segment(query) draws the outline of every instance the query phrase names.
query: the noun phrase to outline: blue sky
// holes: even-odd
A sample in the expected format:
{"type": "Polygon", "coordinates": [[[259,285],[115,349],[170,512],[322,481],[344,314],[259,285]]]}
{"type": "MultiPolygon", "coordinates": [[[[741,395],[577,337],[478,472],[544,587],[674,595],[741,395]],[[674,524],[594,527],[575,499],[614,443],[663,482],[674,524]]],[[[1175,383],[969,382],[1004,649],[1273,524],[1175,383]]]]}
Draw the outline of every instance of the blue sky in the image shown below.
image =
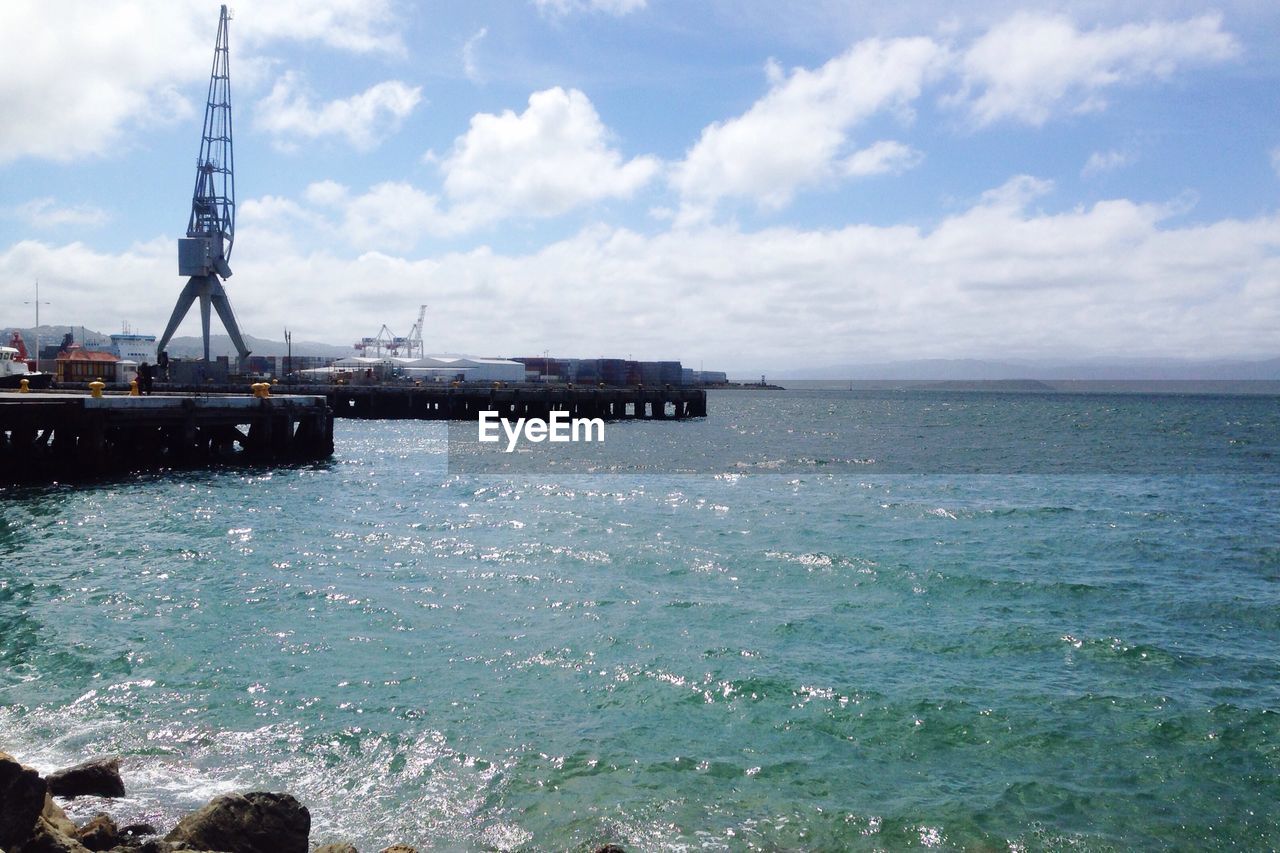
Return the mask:
{"type": "MultiPolygon", "coordinates": [[[[403,335],[426,302],[428,348],[484,354],[634,355],[744,371],[914,358],[1271,357],[1280,354],[1280,55],[1280,7],[1270,4],[1044,2],[902,3],[877,11],[849,2],[669,2],[662,0],[549,0],[418,4],[391,0],[282,0],[234,4],[230,38],[239,222],[227,290],[246,333],[344,344],[388,325],[403,335]]],[[[174,242],[186,226],[218,5],[178,0],[9,2],[0,14],[0,286],[9,325],[29,325],[35,280],[40,279],[43,322],[160,332],[180,288],[174,242]]]]}

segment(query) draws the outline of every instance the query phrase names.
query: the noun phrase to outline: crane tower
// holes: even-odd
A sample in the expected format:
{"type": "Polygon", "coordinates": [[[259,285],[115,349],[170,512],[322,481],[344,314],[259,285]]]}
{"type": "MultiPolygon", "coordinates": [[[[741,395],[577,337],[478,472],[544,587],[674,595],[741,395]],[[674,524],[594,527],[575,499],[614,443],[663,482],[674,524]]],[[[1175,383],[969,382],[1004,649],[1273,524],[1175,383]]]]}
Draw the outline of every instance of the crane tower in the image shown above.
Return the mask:
{"type": "Polygon", "coordinates": [[[164,333],[157,344],[157,354],[164,350],[192,304],[198,299],[201,313],[204,359],[210,361],[210,309],[215,309],[242,360],[249,355],[221,280],[233,275],[228,263],[234,238],[235,203],[231,105],[229,80],[228,9],[222,5],[217,35],[187,236],[178,240],[179,276],[190,276],[179,297],[164,333]]]}

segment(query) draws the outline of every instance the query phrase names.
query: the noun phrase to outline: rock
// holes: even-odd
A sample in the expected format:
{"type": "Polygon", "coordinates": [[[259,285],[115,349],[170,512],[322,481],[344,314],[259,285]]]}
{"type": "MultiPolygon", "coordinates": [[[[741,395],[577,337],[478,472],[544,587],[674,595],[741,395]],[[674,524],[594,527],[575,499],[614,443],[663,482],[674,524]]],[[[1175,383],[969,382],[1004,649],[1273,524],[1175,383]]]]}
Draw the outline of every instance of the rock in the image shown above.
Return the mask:
{"type": "Polygon", "coordinates": [[[417,853],[416,849],[412,846],[401,844],[397,844],[380,851],[380,853],[417,853]]]}
{"type": "Polygon", "coordinates": [[[141,844],[128,844],[114,848],[107,853],[220,853],[220,851],[199,851],[188,847],[157,839],[153,839],[141,844]]]}
{"type": "Polygon", "coordinates": [[[9,850],[30,837],[44,808],[47,794],[47,785],[36,770],[22,765],[10,756],[0,751],[0,850],[9,850]]]}
{"type": "Polygon", "coordinates": [[[152,825],[148,823],[133,823],[120,828],[121,835],[130,838],[137,838],[145,836],[152,836],[157,834],[157,829],[152,825]]]}
{"type": "Polygon", "coordinates": [[[119,773],[119,757],[112,757],[93,759],[51,774],[47,778],[50,792],[56,796],[70,798],[82,796],[121,797],[125,796],[125,787],[119,773]]]}
{"type": "MultiPolygon", "coordinates": [[[[172,853],[176,849],[174,845],[166,841],[158,839],[153,839],[144,843],[137,847],[131,848],[136,853],[172,853]]],[[[123,848],[116,848],[119,850],[123,848]]]]}
{"type": "Polygon", "coordinates": [[[225,853],[307,853],[310,824],[310,812],[291,795],[280,793],[253,792],[244,795],[232,794],[218,797],[196,812],[183,818],[164,840],[192,848],[221,851],[225,853]]]}
{"type": "Polygon", "coordinates": [[[348,843],[331,843],[319,847],[312,853],[358,853],[358,849],[348,843]]]}
{"type": "Polygon", "coordinates": [[[620,846],[613,844],[606,844],[596,849],[595,853],[625,853],[625,849],[620,846]]]}
{"type": "Polygon", "coordinates": [[[25,841],[8,849],[13,853],[90,853],[87,849],[77,841],[64,834],[46,819],[40,818],[37,822],[33,831],[25,841]]]}
{"type": "Polygon", "coordinates": [[[56,804],[51,794],[46,793],[44,805],[41,816],[62,833],[70,837],[74,837],[76,832],[76,825],[70,819],[62,808],[56,804]]]}
{"type": "Polygon", "coordinates": [[[107,814],[99,813],[84,825],[74,831],[73,837],[85,847],[92,851],[107,851],[122,843],[124,839],[117,825],[107,814]]]}

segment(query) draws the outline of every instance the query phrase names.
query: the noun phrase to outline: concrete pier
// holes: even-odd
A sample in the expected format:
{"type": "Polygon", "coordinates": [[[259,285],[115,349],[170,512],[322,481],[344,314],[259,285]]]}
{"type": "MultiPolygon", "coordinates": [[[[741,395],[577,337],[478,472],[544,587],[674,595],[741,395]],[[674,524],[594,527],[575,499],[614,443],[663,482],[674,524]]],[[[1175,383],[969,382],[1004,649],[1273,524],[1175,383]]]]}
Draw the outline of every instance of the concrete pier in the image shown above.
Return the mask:
{"type": "Polygon", "coordinates": [[[0,392],[0,483],[70,480],[140,470],[240,463],[298,462],[328,458],[333,452],[333,415],[324,396],[279,396],[275,397],[174,395],[93,397],[81,394],[0,392]]]}
{"type": "MultiPolygon", "coordinates": [[[[631,386],[502,385],[498,387],[486,384],[441,385],[443,384],[273,385],[273,394],[307,393],[324,396],[337,418],[368,419],[477,420],[480,411],[496,411],[503,417],[548,417],[552,410],[566,411],[573,417],[601,418],[605,420],[666,419],[677,420],[707,416],[707,391],[699,388],[631,386]]],[[[233,393],[242,392],[243,386],[207,386],[203,388],[165,385],[165,391],[233,393]]]]}
{"type": "Polygon", "coordinates": [[[548,418],[551,411],[565,411],[572,417],[599,418],[606,420],[646,419],[682,419],[707,416],[706,392],[700,389],[666,388],[472,387],[380,386],[331,386],[325,394],[336,416],[346,418],[447,420],[477,420],[481,411],[496,411],[500,416],[510,418],[529,417],[548,418]]]}

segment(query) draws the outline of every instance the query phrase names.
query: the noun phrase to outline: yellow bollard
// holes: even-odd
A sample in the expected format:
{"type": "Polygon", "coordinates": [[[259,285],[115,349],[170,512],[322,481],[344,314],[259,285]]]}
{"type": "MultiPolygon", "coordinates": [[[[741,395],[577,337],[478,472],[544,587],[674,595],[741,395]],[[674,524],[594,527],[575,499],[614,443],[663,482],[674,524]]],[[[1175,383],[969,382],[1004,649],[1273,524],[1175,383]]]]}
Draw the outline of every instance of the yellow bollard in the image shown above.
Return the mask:
{"type": "Polygon", "coordinates": [[[266,398],[270,397],[270,384],[263,382],[252,383],[251,387],[252,395],[257,398],[266,398]]]}
{"type": "Polygon", "coordinates": [[[29,380],[25,378],[21,378],[19,385],[19,393],[30,393],[29,380]]]}
{"type": "Polygon", "coordinates": [[[95,398],[103,398],[103,389],[107,386],[99,379],[88,384],[91,391],[91,396],[95,398]]]}
{"type": "Polygon", "coordinates": [[[140,396],[140,393],[137,379],[130,380],[130,389],[129,396],[140,396]]]}

